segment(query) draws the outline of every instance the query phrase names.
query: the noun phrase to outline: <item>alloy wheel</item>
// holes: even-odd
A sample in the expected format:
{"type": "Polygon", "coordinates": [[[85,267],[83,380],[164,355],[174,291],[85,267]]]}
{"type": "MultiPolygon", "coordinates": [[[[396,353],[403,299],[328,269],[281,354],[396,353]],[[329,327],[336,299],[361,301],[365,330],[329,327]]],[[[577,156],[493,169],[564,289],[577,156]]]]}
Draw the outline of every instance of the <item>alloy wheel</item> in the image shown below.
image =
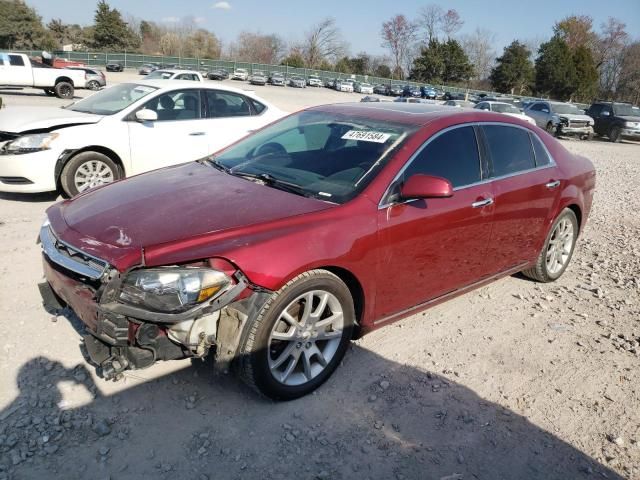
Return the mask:
{"type": "Polygon", "coordinates": [[[323,372],[336,354],[344,333],[344,315],[342,306],[336,296],[326,290],[313,290],[297,297],[282,310],[271,331],[268,343],[268,365],[273,378],[284,385],[293,386],[305,384],[323,372]]]}
{"type": "Polygon", "coordinates": [[[74,176],[74,183],[79,193],[92,188],[109,183],[114,182],[114,173],[110,167],[105,163],[99,160],[92,160],[81,164],[77,169],[74,176]]]}
{"type": "Polygon", "coordinates": [[[548,272],[554,275],[561,271],[568,262],[573,247],[574,239],[574,228],[571,220],[567,218],[563,218],[555,227],[550,238],[546,254],[546,265],[548,272]]]}

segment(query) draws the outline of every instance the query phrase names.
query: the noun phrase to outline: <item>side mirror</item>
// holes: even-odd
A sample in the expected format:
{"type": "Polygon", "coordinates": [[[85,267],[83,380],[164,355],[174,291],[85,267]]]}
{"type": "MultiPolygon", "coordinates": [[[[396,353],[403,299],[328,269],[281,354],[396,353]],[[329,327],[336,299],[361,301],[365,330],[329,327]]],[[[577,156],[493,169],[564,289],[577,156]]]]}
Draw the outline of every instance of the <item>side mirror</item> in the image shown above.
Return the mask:
{"type": "Polygon", "coordinates": [[[149,109],[144,109],[137,111],[135,115],[138,122],[153,122],[158,120],[158,117],[157,112],[154,111],[149,109]]]}
{"type": "Polygon", "coordinates": [[[545,109],[540,110],[545,113],[549,113],[549,110],[545,108],[545,109]]]}
{"type": "Polygon", "coordinates": [[[441,177],[419,174],[415,174],[406,181],[401,188],[400,194],[403,199],[428,198],[446,198],[453,196],[453,188],[450,181],[441,177]]]}

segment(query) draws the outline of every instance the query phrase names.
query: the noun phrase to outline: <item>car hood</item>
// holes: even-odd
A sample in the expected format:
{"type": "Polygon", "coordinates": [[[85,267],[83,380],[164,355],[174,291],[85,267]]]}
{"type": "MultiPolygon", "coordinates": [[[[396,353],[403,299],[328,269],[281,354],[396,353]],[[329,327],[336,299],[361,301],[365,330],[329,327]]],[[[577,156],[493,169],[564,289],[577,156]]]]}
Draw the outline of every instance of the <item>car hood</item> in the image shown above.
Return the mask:
{"type": "Polygon", "coordinates": [[[64,241],[110,263],[121,271],[143,261],[141,252],[148,247],[171,243],[215,233],[233,235],[233,231],[245,233],[248,227],[334,207],[331,203],[299,196],[226,174],[203,163],[191,162],[154,171],[87,192],[70,200],[52,206],[47,213],[54,231],[64,241]]]}
{"type": "Polygon", "coordinates": [[[58,127],[69,125],[96,123],[100,121],[103,117],[102,116],[83,113],[55,107],[11,107],[0,110],[0,131],[18,133],[35,130],[52,130],[58,127]]]}
{"type": "Polygon", "coordinates": [[[617,117],[624,121],[635,122],[640,122],[640,116],[619,116],[617,117]]]}
{"type": "Polygon", "coordinates": [[[586,121],[590,121],[594,120],[589,116],[584,114],[562,114],[558,113],[557,116],[562,118],[566,118],[570,120],[586,121]]]}

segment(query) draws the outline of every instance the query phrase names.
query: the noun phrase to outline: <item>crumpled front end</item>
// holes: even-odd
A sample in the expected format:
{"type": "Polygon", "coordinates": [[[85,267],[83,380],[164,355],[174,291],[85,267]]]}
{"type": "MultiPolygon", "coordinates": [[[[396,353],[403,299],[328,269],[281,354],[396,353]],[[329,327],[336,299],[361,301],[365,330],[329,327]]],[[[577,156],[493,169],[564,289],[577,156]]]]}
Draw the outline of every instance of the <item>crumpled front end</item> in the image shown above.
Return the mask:
{"type": "Polygon", "coordinates": [[[226,370],[234,357],[249,310],[269,295],[252,286],[244,275],[230,263],[220,259],[190,264],[149,269],[139,266],[121,272],[105,261],[61,240],[46,221],[40,232],[45,282],[39,285],[46,308],[53,311],[69,306],[85,325],[84,345],[91,362],[96,365],[105,379],[119,379],[125,370],[146,368],[158,361],[186,358],[203,358],[211,352],[216,354],[219,368],[226,370]]]}

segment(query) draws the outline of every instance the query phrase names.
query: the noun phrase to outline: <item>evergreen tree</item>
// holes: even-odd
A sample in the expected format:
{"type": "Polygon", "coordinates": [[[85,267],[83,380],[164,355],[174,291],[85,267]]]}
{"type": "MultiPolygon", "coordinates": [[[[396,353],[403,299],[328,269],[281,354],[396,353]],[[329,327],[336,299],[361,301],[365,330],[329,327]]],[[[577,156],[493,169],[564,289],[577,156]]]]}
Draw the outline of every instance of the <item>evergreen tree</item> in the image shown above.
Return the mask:
{"type": "Polygon", "coordinates": [[[21,0],[0,0],[0,48],[5,49],[25,50],[46,49],[50,49],[55,48],[55,42],[50,34],[42,25],[41,17],[37,15],[36,10],[28,6],[21,0]]]}
{"type": "Polygon", "coordinates": [[[583,45],[574,49],[573,54],[573,60],[576,76],[576,82],[575,99],[588,102],[592,100],[597,93],[599,76],[591,51],[588,47],[583,45]]]}
{"type": "Polygon", "coordinates": [[[100,0],[97,5],[95,16],[95,22],[92,39],[92,47],[101,50],[119,50],[136,48],[140,45],[140,40],[138,36],[128,28],[127,24],[123,20],[121,14],[116,8],[112,9],[105,0],[100,0]]]}
{"type": "Polygon", "coordinates": [[[492,69],[489,79],[493,88],[498,91],[504,93],[512,93],[523,94],[530,86],[534,78],[534,66],[530,59],[530,52],[527,47],[516,40],[504,49],[503,55],[496,59],[496,66],[492,69]]]}
{"type": "Polygon", "coordinates": [[[560,100],[564,100],[569,99],[576,90],[576,71],[571,51],[565,41],[556,34],[547,42],[542,44],[539,50],[539,54],[536,60],[536,74],[535,81],[536,89],[539,94],[547,95],[560,100]]]}
{"type": "Polygon", "coordinates": [[[443,43],[434,39],[429,42],[428,46],[422,48],[420,56],[415,59],[411,76],[413,80],[438,83],[467,82],[473,73],[473,68],[467,56],[459,42],[454,39],[449,39],[443,43]]]}

